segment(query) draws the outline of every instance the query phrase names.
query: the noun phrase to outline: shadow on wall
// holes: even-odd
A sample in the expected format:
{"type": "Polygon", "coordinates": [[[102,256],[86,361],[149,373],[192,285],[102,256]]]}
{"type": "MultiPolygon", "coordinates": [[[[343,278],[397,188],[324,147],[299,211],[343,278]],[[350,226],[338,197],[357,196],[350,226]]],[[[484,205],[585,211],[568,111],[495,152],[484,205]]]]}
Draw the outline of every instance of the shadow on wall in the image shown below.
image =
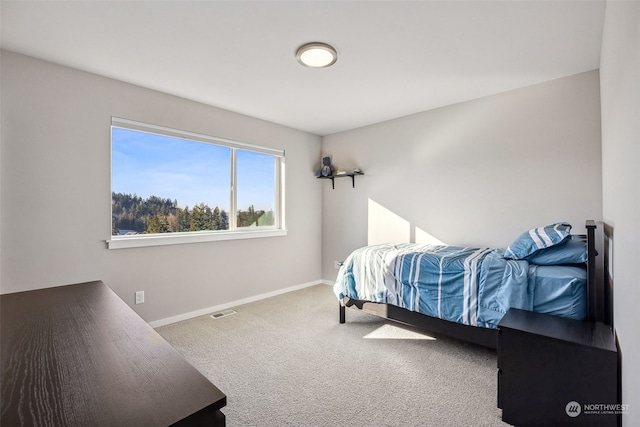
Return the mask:
{"type": "Polygon", "coordinates": [[[367,244],[372,245],[387,243],[410,243],[412,242],[439,245],[446,244],[429,233],[416,226],[412,226],[410,222],[383,206],[369,198],[368,201],[368,211],[367,244]]]}

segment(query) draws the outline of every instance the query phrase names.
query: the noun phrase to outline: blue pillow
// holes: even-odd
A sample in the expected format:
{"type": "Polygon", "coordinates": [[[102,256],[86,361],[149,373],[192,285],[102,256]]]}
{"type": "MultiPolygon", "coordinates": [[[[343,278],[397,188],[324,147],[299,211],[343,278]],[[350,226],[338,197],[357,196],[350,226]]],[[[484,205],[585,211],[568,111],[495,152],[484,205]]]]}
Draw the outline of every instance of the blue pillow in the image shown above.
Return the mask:
{"type": "Polygon", "coordinates": [[[539,250],[527,257],[527,261],[531,264],[546,266],[550,265],[579,264],[587,261],[587,247],[586,236],[582,235],[573,235],[563,243],[545,249],[539,250]]]}
{"type": "Polygon", "coordinates": [[[560,244],[570,237],[571,225],[563,222],[532,229],[520,235],[505,251],[504,258],[517,260],[524,259],[538,251],[544,249],[560,244]]]}

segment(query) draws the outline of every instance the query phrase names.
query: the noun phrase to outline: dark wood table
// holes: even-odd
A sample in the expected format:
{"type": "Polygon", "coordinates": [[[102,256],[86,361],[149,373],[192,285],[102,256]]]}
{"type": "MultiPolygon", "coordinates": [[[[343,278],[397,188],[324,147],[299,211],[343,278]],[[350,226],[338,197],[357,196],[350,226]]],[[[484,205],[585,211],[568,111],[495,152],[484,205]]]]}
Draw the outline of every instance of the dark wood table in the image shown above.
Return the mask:
{"type": "Polygon", "coordinates": [[[226,405],[226,396],[188,362],[110,289],[100,281],[1,295],[0,300],[1,410],[0,425],[111,426],[225,425],[224,414],[219,410],[226,405]]]}

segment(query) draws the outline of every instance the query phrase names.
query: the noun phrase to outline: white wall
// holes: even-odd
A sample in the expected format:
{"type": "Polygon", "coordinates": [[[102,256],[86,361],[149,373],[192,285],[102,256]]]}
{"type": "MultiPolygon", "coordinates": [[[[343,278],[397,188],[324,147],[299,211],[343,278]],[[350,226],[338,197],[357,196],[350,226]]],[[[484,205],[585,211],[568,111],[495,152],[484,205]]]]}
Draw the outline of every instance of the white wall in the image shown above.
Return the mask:
{"type": "Polygon", "coordinates": [[[607,1],[601,57],[602,141],[603,183],[603,219],[614,227],[613,261],[614,299],[614,321],[622,356],[622,403],[629,405],[628,414],[623,416],[623,426],[640,426],[640,325],[638,313],[638,305],[640,301],[640,179],[640,2],[607,1]]]}
{"type": "Polygon", "coordinates": [[[323,279],[335,279],[334,260],[342,260],[354,249],[368,244],[368,238],[373,235],[378,239],[390,238],[389,233],[379,233],[385,227],[397,234],[397,239],[417,240],[428,234],[446,243],[505,247],[519,234],[529,228],[559,221],[570,221],[576,231],[584,230],[584,219],[600,219],[602,213],[599,79],[597,70],[541,84],[324,137],[322,147],[323,155],[330,155],[337,169],[361,168],[366,176],[357,177],[354,189],[348,179],[337,180],[333,191],[330,182],[323,182],[323,279]],[[392,225],[388,217],[396,217],[392,225]]]}
{"type": "Polygon", "coordinates": [[[101,279],[129,304],[133,304],[134,290],[145,290],[146,302],[132,307],[148,322],[321,280],[321,183],[313,177],[320,154],[321,139],[317,136],[114,80],[3,51],[1,55],[2,129],[1,185],[1,293],[8,293],[58,285],[101,279]],[[110,235],[110,121],[111,115],[286,150],[286,218],[289,234],[283,237],[130,249],[108,250],[104,242],[110,235]]]}

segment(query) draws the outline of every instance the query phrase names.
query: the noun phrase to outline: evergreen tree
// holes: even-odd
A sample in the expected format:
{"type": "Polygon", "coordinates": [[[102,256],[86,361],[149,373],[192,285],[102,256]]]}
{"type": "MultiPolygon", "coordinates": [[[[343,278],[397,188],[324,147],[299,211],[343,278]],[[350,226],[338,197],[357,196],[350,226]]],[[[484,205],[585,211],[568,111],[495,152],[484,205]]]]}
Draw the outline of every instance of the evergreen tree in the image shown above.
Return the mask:
{"type": "Polygon", "coordinates": [[[204,204],[200,204],[193,207],[191,214],[189,231],[197,231],[206,230],[206,216],[204,206],[204,204]]]}
{"type": "Polygon", "coordinates": [[[221,210],[220,215],[220,224],[218,229],[221,230],[228,230],[229,226],[229,217],[227,212],[223,210],[221,210]]]}
{"type": "Polygon", "coordinates": [[[169,232],[168,224],[166,218],[160,214],[157,214],[152,217],[148,223],[146,231],[149,234],[165,233],[169,232]]]}
{"type": "Polygon", "coordinates": [[[191,218],[190,217],[189,207],[187,206],[186,205],[185,209],[179,209],[178,214],[178,222],[179,224],[178,231],[183,232],[189,231],[190,227],[191,218]]]}

